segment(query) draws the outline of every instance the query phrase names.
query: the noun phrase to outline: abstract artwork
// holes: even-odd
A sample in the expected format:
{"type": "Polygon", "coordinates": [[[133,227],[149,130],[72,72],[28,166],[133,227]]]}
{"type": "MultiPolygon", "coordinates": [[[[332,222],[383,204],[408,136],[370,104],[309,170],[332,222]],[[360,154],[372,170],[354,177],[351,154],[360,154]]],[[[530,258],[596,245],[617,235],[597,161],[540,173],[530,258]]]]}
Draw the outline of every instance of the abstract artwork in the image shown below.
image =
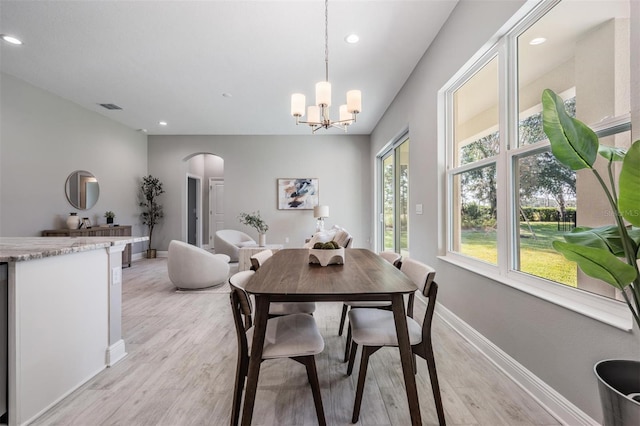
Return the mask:
{"type": "Polygon", "coordinates": [[[303,210],[309,210],[318,204],[318,198],[319,194],[318,185],[319,183],[317,178],[298,178],[292,179],[280,178],[278,181],[278,209],[303,210]]]}

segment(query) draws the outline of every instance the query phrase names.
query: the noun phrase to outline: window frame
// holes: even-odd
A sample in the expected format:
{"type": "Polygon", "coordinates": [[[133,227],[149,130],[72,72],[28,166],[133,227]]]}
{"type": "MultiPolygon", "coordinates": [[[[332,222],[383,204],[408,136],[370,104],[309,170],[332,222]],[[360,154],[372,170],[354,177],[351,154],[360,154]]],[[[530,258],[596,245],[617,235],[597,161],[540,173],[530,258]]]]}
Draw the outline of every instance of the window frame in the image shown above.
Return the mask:
{"type": "MultiPolygon", "coordinates": [[[[443,254],[437,258],[552,303],[626,331],[632,330],[631,314],[623,302],[528,274],[515,269],[518,261],[518,236],[519,224],[516,203],[519,196],[515,172],[518,159],[524,156],[549,150],[550,144],[548,140],[528,145],[509,147],[508,141],[518,142],[518,124],[519,120],[518,101],[517,48],[519,36],[558,4],[562,0],[542,0],[535,4],[528,4],[505,25],[502,30],[462,67],[443,87],[438,93],[439,129],[439,143],[445,150],[444,190],[443,194],[446,210],[442,217],[443,225],[443,254]],[[498,261],[495,265],[452,251],[454,234],[454,176],[471,169],[495,162],[498,179],[504,186],[497,191],[497,239],[498,261]],[[498,128],[500,132],[499,155],[457,167],[454,163],[457,149],[454,138],[454,93],[479,71],[484,66],[497,56],[498,62],[498,128]]],[[[631,113],[626,113],[589,126],[601,137],[631,129],[631,113]]]]}
{"type": "MultiPolygon", "coordinates": [[[[376,161],[379,172],[377,177],[379,185],[378,198],[378,236],[377,244],[378,250],[384,249],[385,243],[384,200],[385,202],[384,185],[384,160],[391,157],[393,161],[393,185],[394,191],[393,198],[394,242],[394,251],[400,253],[402,249],[400,242],[401,237],[397,229],[401,226],[398,214],[398,195],[399,191],[398,164],[399,149],[405,142],[409,142],[409,150],[410,148],[410,138],[409,131],[406,130],[402,132],[383,148],[376,156],[376,161]]],[[[410,190],[410,180],[407,196],[407,200],[409,207],[410,190]]],[[[409,229],[409,214],[407,214],[407,229],[409,229]]],[[[407,251],[410,252],[410,246],[408,241],[407,251]]]]}

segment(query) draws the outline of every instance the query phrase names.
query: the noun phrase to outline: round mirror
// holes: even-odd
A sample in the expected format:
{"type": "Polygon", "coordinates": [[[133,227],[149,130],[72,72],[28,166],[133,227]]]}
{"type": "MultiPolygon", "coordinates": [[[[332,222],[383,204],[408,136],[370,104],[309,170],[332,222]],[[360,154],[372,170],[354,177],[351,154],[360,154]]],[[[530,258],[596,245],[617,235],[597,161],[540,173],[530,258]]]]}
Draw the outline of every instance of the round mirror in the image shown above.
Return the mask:
{"type": "Polygon", "coordinates": [[[89,172],[82,170],[77,170],[70,174],[66,180],[65,189],[66,197],[71,205],[80,210],[85,210],[90,209],[95,205],[98,200],[99,194],[99,186],[97,178],[89,172]]]}

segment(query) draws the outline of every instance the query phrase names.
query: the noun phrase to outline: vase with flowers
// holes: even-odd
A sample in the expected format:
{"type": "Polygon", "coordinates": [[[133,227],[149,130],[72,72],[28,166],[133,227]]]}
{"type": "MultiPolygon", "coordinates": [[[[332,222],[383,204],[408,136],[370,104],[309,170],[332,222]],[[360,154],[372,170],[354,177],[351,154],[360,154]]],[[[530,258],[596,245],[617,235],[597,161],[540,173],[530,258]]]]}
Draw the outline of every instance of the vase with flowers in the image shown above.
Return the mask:
{"type": "Polygon", "coordinates": [[[258,245],[262,247],[266,245],[266,233],[270,227],[266,223],[261,217],[259,211],[255,212],[249,213],[242,213],[237,217],[242,224],[255,228],[259,235],[259,241],[258,245]]]}

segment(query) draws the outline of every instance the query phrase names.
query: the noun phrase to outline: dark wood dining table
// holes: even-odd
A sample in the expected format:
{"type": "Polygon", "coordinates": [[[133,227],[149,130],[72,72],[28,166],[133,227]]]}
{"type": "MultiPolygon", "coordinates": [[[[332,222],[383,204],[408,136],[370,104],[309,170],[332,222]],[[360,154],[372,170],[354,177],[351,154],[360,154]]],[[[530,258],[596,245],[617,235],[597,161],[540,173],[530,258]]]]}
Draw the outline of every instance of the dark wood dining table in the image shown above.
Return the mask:
{"type": "Polygon", "coordinates": [[[413,281],[391,264],[375,253],[366,249],[345,249],[344,264],[323,266],[316,264],[309,264],[309,249],[285,249],[277,252],[254,274],[247,284],[246,290],[255,296],[256,307],[253,338],[241,425],[251,425],[269,308],[270,302],[329,301],[351,301],[356,300],[391,301],[394,316],[405,385],[412,425],[422,425],[415,378],[412,365],[412,355],[408,333],[403,295],[415,292],[417,288],[413,281]]]}

